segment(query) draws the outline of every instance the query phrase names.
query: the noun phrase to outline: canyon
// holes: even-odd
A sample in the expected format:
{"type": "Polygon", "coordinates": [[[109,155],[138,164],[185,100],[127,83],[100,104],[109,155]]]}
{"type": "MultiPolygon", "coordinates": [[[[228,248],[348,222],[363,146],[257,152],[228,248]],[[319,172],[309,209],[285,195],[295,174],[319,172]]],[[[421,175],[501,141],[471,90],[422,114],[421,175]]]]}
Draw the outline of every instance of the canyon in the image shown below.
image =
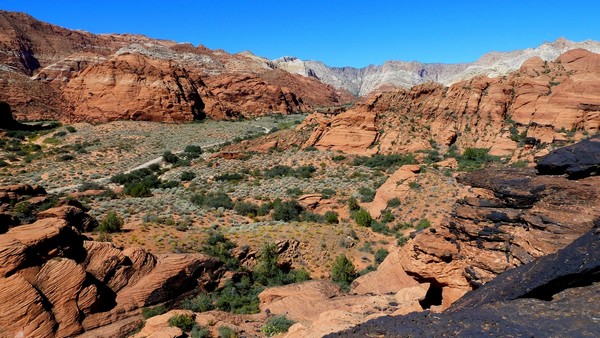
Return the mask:
{"type": "Polygon", "coordinates": [[[473,63],[443,64],[391,61],[379,66],[337,68],[289,57],[271,60],[244,51],[237,54],[133,34],[94,34],[43,23],[26,14],[0,11],[0,304],[0,337],[152,337],[265,336],[306,337],[341,336],[521,335],[598,336],[597,318],[600,208],[600,42],[573,42],[563,39],[526,50],[488,53],[473,63]],[[334,270],[345,261],[342,273],[334,270]]]}

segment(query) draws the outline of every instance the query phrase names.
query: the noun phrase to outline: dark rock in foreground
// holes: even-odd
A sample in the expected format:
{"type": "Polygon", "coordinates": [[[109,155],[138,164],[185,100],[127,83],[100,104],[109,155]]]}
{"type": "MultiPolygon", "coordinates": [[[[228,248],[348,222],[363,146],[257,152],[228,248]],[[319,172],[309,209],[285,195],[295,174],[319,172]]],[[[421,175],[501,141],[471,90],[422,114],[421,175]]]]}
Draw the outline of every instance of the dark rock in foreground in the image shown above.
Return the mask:
{"type": "Polygon", "coordinates": [[[597,321],[600,314],[600,230],[599,225],[565,248],[555,253],[509,271],[479,289],[468,294],[443,313],[421,312],[399,317],[384,316],[367,322],[349,330],[330,335],[327,337],[401,336],[422,337],[457,336],[475,336],[596,337],[600,336],[600,327],[597,321]]]}
{"type": "Polygon", "coordinates": [[[560,175],[565,174],[572,179],[577,179],[587,177],[594,175],[600,175],[600,136],[595,136],[572,145],[555,150],[538,161],[536,168],[541,175],[560,175]]]}

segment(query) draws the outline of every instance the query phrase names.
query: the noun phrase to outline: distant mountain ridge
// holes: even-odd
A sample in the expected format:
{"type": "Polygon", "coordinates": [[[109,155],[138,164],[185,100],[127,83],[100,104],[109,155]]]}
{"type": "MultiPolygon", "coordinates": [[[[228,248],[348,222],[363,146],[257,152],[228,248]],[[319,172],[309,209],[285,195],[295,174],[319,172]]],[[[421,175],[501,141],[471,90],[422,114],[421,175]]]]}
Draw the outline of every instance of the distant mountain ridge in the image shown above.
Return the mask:
{"type": "Polygon", "coordinates": [[[448,85],[480,75],[485,75],[491,77],[502,76],[518,69],[526,60],[536,56],[545,61],[553,61],[559,56],[567,51],[580,48],[596,53],[600,53],[600,42],[591,40],[580,42],[573,42],[562,37],[553,42],[547,42],[535,48],[505,52],[492,52],[484,54],[481,58],[474,62],[453,64],[409,62],[403,61],[388,61],[381,65],[370,65],[364,68],[344,67],[330,67],[319,61],[305,61],[292,57],[284,57],[272,61],[274,67],[305,76],[312,76],[339,89],[344,89],[358,96],[365,96],[381,88],[394,87],[409,88],[416,85],[431,81],[448,85]]]}

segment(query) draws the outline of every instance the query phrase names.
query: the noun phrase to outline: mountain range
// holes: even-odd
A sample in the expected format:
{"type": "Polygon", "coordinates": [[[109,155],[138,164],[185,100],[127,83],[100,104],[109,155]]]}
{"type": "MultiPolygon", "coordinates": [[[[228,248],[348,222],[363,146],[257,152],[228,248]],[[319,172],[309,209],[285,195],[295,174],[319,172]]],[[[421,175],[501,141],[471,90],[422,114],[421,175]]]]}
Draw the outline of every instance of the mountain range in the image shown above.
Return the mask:
{"type": "Polygon", "coordinates": [[[121,119],[167,121],[187,121],[209,117],[219,119],[237,118],[241,116],[257,116],[275,112],[284,113],[315,110],[320,107],[341,106],[373,93],[397,88],[406,88],[432,81],[447,85],[480,75],[493,76],[505,75],[519,68],[525,60],[536,56],[546,61],[552,61],[566,51],[579,48],[599,53],[600,43],[595,41],[573,42],[563,39],[531,49],[509,52],[494,52],[486,54],[474,63],[450,64],[426,64],[418,62],[389,61],[381,65],[372,65],[364,68],[342,67],[329,67],[320,61],[304,61],[291,57],[270,60],[247,52],[231,54],[221,50],[211,50],[205,47],[129,34],[94,34],[78,30],[71,30],[39,21],[27,14],[0,11],[0,99],[10,104],[16,117],[20,119],[57,119],[65,121],[103,122],[121,119]]]}

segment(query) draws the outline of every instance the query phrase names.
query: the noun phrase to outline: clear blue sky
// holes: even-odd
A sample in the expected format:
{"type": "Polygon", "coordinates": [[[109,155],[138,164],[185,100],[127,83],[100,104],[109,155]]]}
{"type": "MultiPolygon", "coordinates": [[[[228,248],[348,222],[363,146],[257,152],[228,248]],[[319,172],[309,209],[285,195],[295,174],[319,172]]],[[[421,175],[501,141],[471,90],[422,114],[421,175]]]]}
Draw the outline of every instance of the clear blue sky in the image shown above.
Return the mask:
{"type": "Polygon", "coordinates": [[[72,29],[81,29],[96,33],[137,33],[159,38],[204,45],[212,49],[220,48],[232,53],[249,50],[258,55],[272,59],[284,56],[293,56],[309,60],[320,60],[331,66],[350,66],[361,67],[371,64],[380,64],[387,60],[455,63],[473,61],[488,51],[507,51],[537,46],[544,42],[563,37],[576,41],[589,39],[600,40],[600,0],[573,1],[503,0],[464,1],[460,0],[428,1],[363,1],[233,0],[196,1],[166,0],[108,0],[100,1],[78,0],[1,0],[0,9],[25,12],[41,20],[72,29]]]}

